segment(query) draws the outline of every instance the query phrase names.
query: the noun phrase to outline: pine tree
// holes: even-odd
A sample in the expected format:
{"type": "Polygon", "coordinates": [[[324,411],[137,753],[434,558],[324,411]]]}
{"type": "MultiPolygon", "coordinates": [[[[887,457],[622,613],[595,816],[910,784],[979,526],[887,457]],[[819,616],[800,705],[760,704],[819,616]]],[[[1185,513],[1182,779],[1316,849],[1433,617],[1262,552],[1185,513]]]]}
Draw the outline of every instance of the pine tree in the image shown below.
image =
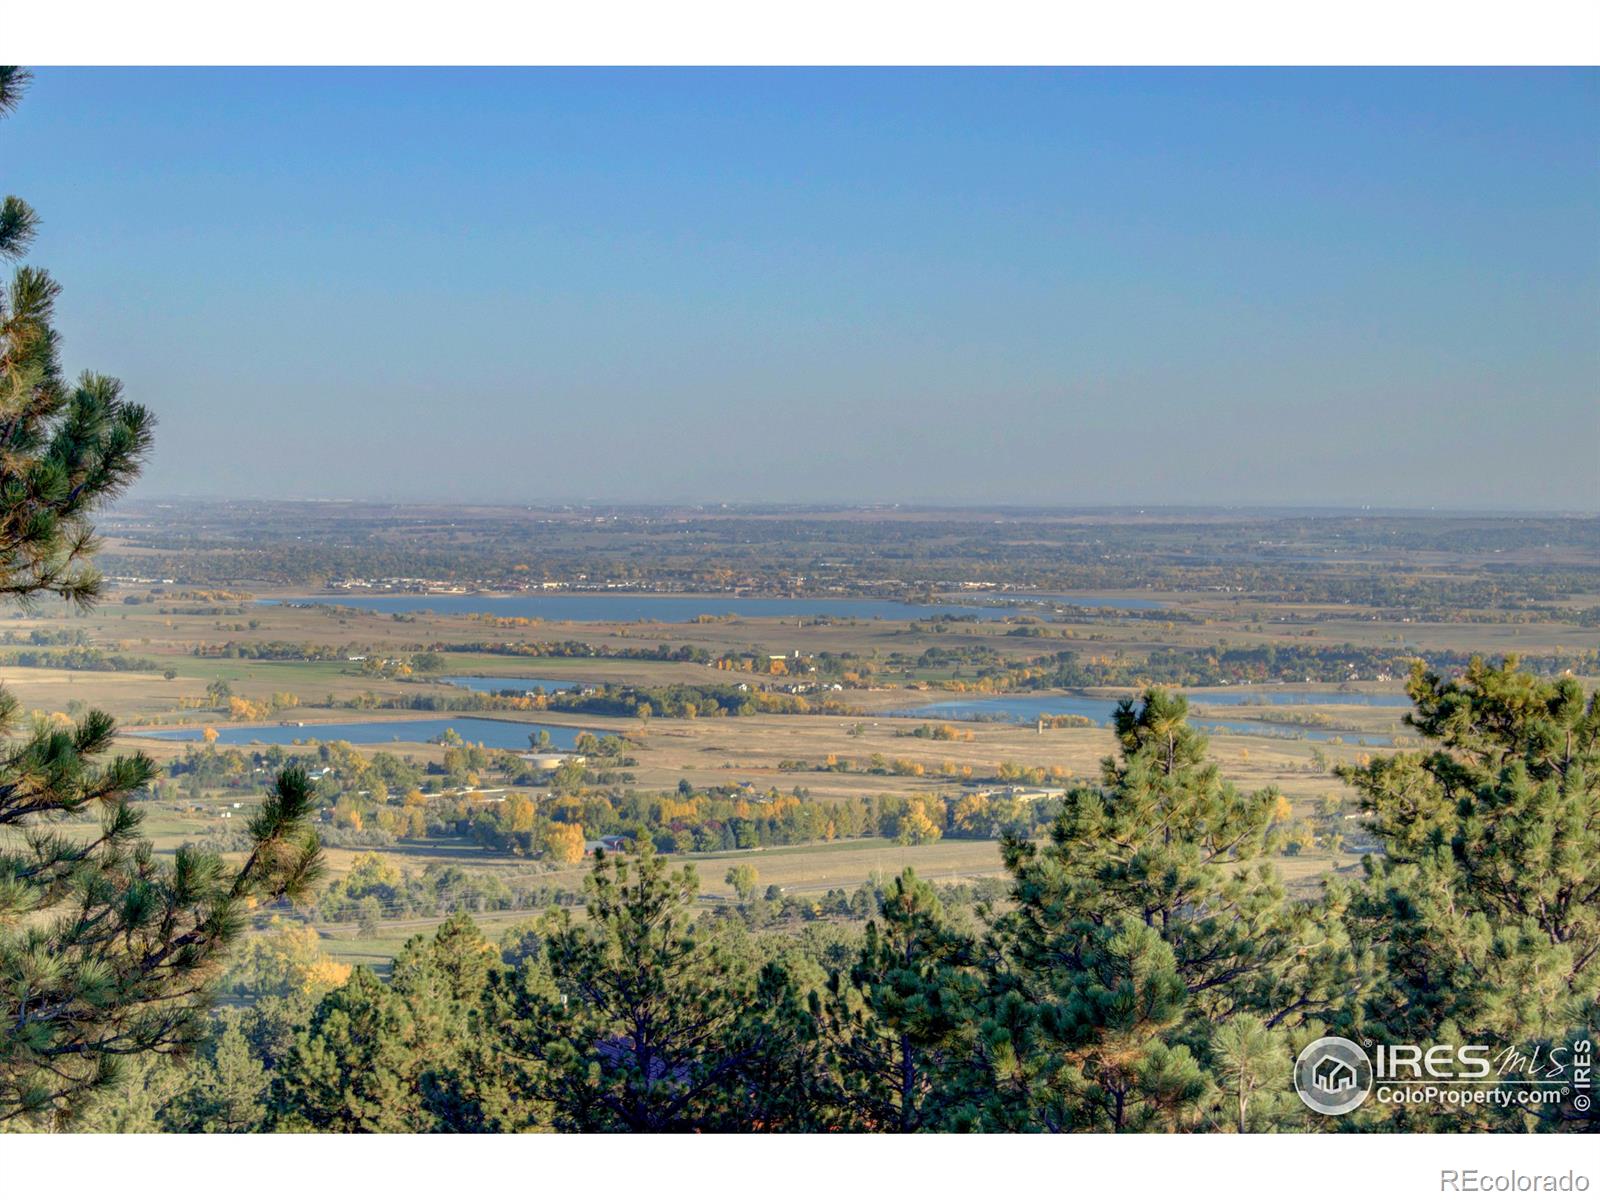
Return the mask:
{"type": "Polygon", "coordinates": [[[546,921],[542,957],[500,974],[493,988],[488,1024],[499,1031],[512,1073],[506,1085],[530,1120],[546,1121],[557,1130],[651,1132],[750,1128],[764,1111],[749,1101],[761,1088],[761,1069],[783,1026],[771,1019],[785,991],[778,979],[759,977],[750,964],[694,923],[690,908],[699,888],[692,867],[672,872],[644,839],[634,860],[601,856],[585,884],[587,916],[580,924],[564,909],[546,921]]]}
{"type": "Polygon", "coordinates": [[[449,1132],[500,1132],[524,1129],[501,1083],[499,1036],[483,1019],[487,987],[499,960],[494,948],[468,914],[453,914],[429,937],[419,935],[410,939],[392,965],[391,984],[412,1015],[416,1036],[425,1053],[421,1056],[415,1085],[436,1129],[449,1132]]]}
{"type": "Polygon", "coordinates": [[[1175,967],[1189,991],[1214,1012],[1235,1007],[1241,984],[1266,961],[1285,956],[1284,889],[1266,858],[1274,795],[1267,790],[1246,797],[1222,779],[1216,764],[1206,759],[1206,739],[1186,724],[1187,704],[1182,697],[1154,688],[1137,704],[1124,700],[1114,717],[1122,756],[1104,762],[1102,787],[1074,789],[1053,827],[1050,847],[1038,855],[1026,844],[1011,840],[1005,850],[1017,876],[1029,928],[1015,946],[1023,956],[1048,946],[1048,923],[1063,917],[1107,925],[1126,915],[1153,927],[1173,949],[1175,967]]]}
{"type": "Polygon", "coordinates": [[[124,1059],[113,1083],[81,1098],[81,1110],[73,1122],[72,1131],[94,1133],[155,1133],[171,1131],[170,1118],[174,1104],[182,1094],[188,1079],[187,1060],[173,1055],[150,1053],[124,1059]]]}
{"type": "Polygon", "coordinates": [[[835,970],[824,995],[812,994],[812,1007],[837,1085],[839,1118],[849,1127],[901,1133],[943,1127],[965,1098],[962,1087],[970,1054],[966,1046],[979,986],[972,939],[952,928],[933,889],[908,868],[892,882],[879,907],[879,920],[868,923],[864,944],[848,975],[835,970]]]}
{"type": "Polygon", "coordinates": [[[1071,932],[1053,939],[1061,962],[1017,975],[1000,974],[982,1026],[980,1049],[993,1081],[990,1097],[973,1122],[981,1127],[1059,1132],[1108,1130],[1116,1132],[1184,1128],[1197,1117],[1211,1086],[1192,1050],[1178,1039],[1191,1014],[1187,990],[1176,968],[1172,949],[1155,928],[1129,916],[1108,924],[1076,922],[1071,932]]]}
{"type": "Polygon", "coordinates": [[[497,961],[495,951],[469,916],[455,913],[430,935],[413,936],[394,960],[388,986],[367,969],[357,969],[346,983],[324,995],[305,1023],[297,1028],[280,1066],[277,1106],[281,1128],[355,1132],[488,1132],[521,1129],[500,1086],[499,1044],[496,1032],[481,1021],[485,990],[497,961]]]}
{"type": "MultiPolygon", "coordinates": [[[[59,337],[50,323],[61,288],[44,270],[18,266],[0,305],[0,484],[0,592],[25,603],[41,595],[54,595],[84,605],[99,595],[100,579],[89,560],[95,544],[89,519],[97,508],[123,491],[136,475],[150,445],[153,422],[145,408],[123,401],[118,381],[87,372],[72,384],[65,379],[59,361],[59,337]]],[[[0,204],[0,258],[18,259],[32,242],[38,215],[19,197],[8,196],[0,204]]],[[[28,80],[28,73],[14,66],[0,68],[0,117],[15,109],[28,80]]]]}
{"type": "Polygon", "coordinates": [[[193,1061],[184,1089],[169,1106],[164,1123],[167,1129],[184,1132],[213,1133],[254,1133],[268,1128],[270,1076],[260,1059],[254,1054],[236,1019],[224,1019],[216,1036],[193,1061]]]}
{"type": "MultiPolygon", "coordinates": [[[[71,727],[20,727],[17,701],[0,690],[0,737],[21,736],[0,748],[0,1121],[63,1124],[117,1079],[118,1064],[133,1055],[186,1049],[202,1038],[208,987],[241,930],[246,903],[255,898],[300,893],[318,869],[317,845],[309,830],[311,788],[302,774],[283,774],[250,825],[252,848],[240,869],[186,847],[165,863],[141,839],[137,794],[155,779],[155,765],[141,753],[97,762],[111,747],[116,729],[107,714],[91,710],[71,727]],[[97,820],[98,833],[76,838],[51,828],[60,817],[97,820]]],[[[61,372],[51,314],[60,289],[41,269],[18,267],[0,303],[0,592],[24,604],[49,595],[83,606],[94,602],[101,583],[89,560],[95,545],[90,516],[134,480],[150,444],[152,420],[143,408],[123,400],[117,380],[88,373],[69,384],[61,372]]],[[[23,201],[9,196],[0,205],[0,256],[14,259],[27,249],[37,218],[23,201]]],[[[18,68],[0,68],[0,116],[14,108],[28,79],[18,68]]]]}
{"type": "Polygon", "coordinates": [[[1290,1028],[1353,1009],[1361,990],[1359,964],[1345,937],[1335,904],[1294,904],[1269,860],[1274,794],[1241,795],[1206,758],[1206,740],[1187,724],[1183,698],[1152,688],[1137,702],[1125,701],[1114,716],[1121,754],[1103,764],[1101,785],[1070,792],[1044,846],[1013,837],[1002,842],[1015,907],[996,921],[991,941],[992,981],[976,1045],[993,1087],[979,1123],[1006,1128],[1083,1129],[1185,1128],[1198,1121],[1215,1084],[1209,1074],[1212,1030],[1233,1015],[1258,1015],[1268,1028],[1290,1028]]]}
{"type": "Polygon", "coordinates": [[[298,1032],[281,1069],[281,1128],[325,1132],[424,1132],[433,1127],[418,1086],[426,1048],[409,1005],[364,965],[353,971],[348,982],[325,996],[314,1011],[308,1027],[298,1032]]]}
{"type": "Polygon", "coordinates": [[[1298,1104],[1286,1099],[1287,1084],[1291,1077],[1292,1061],[1282,1032],[1269,1028],[1259,1017],[1240,1014],[1218,1026],[1211,1039],[1210,1056],[1220,1089],[1220,1126],[1241,1133],[1276,1130],[1299,1117],[1298,1104]]]}
{"type": "MultiPolygon", "coordinates": [[[[1342,773],[1359,791],[1370,827],[1383,841],[1385,857],[1368,859],[1366,884],[1351,897],[1350,918],[1356,935],[1382,963],[1382,985],[1365,1005],[1365,1034],[1379,1041],[1549,1047],[1600,1025],[1600,701],[1571,678],[1544,680],[1518,670],[1515,657],[1496,666],[1474,658],[1460,680],[1447,682],[1417,663],[1407,685],[1417,710],[1406,719],[1430,744],[1424,751],[1383,756],[1342,773]]],[[[1552,1106],[1509,1116],[1518,1127],[1574,1124],[1579,1114],[1552,1106]]],[[[1439,1119],[1452,1128],[1490,1127],[1508,1119],[1505,1110],[1445,1114],[1439,1119]]]]}

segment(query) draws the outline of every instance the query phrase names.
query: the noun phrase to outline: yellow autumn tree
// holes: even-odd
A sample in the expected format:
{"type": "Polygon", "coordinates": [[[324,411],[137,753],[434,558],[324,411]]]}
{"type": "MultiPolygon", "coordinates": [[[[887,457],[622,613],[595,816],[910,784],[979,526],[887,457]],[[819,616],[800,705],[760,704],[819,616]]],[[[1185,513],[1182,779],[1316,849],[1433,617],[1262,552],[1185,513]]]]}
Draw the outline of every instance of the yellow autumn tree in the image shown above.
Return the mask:
{"type": "Polygon", "coordinates": [[[938,801],[929,796],[918,794],[909,798],[906,811],[899,823],[898,840],[903,844],[925,844],[939,840],[942,835],[942,823],[939,818],[938,801]]]}
{"type": "Polygon", "coordinates": [[[698,815],[699,807],[698,801],[692,797],[663,796],[657,806],[658,823],[667,824],[680,820],[692,820],[698,815]]]}
{"type": "Polygon", "coordinates": [[[986,797],[975,794],[961,796],[956,802],[952,814],[952,823],[956,831],[968,836],[986,836],[992,826],[993,818],[989,802],[986,797]]]}
{"type": "Polygon", "coordinates": [[[321,995],[342,986],[348,981],[352,971],[351,964],[340,962],[326,956],[322,956],[306,970],[300,985],[300,990],[309,995],[321,995]]]}
{"type": "Polygon", "coordinates": [[[270,715],[269,706],[237,696],[231,696],[228,701],[229,715],[231,719],[240,720],[258,720],[270,715]]]}
{"type": "Polygon", "coordinates": [[[508,813],[509,825],[512,832],[530,832],[534,827],[536,815],[536,808],[533,802],[528,796],[521,794],[514,794],[509,798],[508,813]]]}
{"type": "Polygon", "coordinates": [[[564,864],[575,864],[581,861],[584,853],[585,839],[582,825],[577,823],[552,822],[546,831],[544,840],[546,853],[553,862],[564,864]]]}
{"type": "Polygon", "coordinates": [[[275,916],[264,933],[246,941],[231,976],[248,988],[263,994],[297,994],[316,997],[345,983],[351,974],[349,965],[335,961],[322,952],[320,935],[310,925],[287,922],[275,916]]]}

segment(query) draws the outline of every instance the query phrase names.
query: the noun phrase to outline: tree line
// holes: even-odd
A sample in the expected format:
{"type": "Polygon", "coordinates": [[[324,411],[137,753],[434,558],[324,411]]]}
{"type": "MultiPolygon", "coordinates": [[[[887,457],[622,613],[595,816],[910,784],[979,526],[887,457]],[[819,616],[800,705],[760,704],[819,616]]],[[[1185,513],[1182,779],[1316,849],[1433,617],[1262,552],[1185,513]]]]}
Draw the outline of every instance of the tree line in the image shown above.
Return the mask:
{"type": "MultiPolygon", "coordinates": [[[[1116,713],[1116,748],[1096,782],[1070,791],[1043,838],[1006,837],[1004,897],[954,909],[909,869],[876,890],[864,930],[846,921],[767,935],[729,911],[702,912],[696,875],[641,844],[636,854],[598,857],[579,906],[562,905],[495,946],[463,913],[408,944],[385,979],[359,966],[337,985],[218,1014],[195,1056],[181,1063],[146,1055],[131,1069],[166,1073],[161,1087],[117,1085],[114,1071],[78,1111],[90,1127],[375,1131],[674,1130],[1001,1131],[1596,1130],[1595,1120],[1556,1091],[1528,1105],[1365,1106],[1339,1118],[1316,1116],[1293,1096],[1290,1066],[1301,1047],[1329,1033],[1371,1042],[1471,1042],[1547,1053],[1594,1028],[1600,1004],[1600,708],[1573,680],[1538,679],[1510,664],[1478,664],[1448,682],[1418,667],[1409,683],[1424,747],[1345,769],[1384,853],[1368,856],[1360,878],[1329,880],[1309,899],[1289,895],[1269,853],[1274,795],[1242,792],[1222,776],[1177,695],[1154,689],[1116,713]]],[[[756,902],[755,880],[729,877],[745,906],[756,902]]]]}

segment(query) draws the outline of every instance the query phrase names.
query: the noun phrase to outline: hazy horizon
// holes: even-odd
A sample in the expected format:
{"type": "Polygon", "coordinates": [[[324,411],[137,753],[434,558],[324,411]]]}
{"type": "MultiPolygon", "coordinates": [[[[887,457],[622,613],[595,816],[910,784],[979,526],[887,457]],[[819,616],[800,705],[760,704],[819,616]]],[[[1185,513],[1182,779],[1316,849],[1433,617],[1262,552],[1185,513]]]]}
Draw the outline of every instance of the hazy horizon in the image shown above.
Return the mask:
{"type": "Polygon", "coordinates": [[[152,493],[143,488],[111,505],[112,513],[153,507],[209,504],[293,504],[387,507],[517,509],[536,511],[615,508],[621,510],[725,509],[733,513],[769,510],[865,513],[888,509],[949,513],[1030,512],[1121,515],[1150,513],[1215,514],[1397,515],[1426,517],[1600,519],[1600,509],[1573,505],[1556,508],[1450,505],[1424,506],[1196,502],[1143,504],[1015,502],[999,498],[987,501],[945,502],[934,500],[881,501],[837,499],[772,499],[729,501],[690,497],[626,500],[604,497],[535,497],[521,501],[467,497],[442,499],[377,495],[359,496],[152,493]]]}
{"type": "Polygon", "coordinates": [[[1592,70],[713,70],[46,70],[0,133],[1,186],[39,209],[43,226],[28,260],[57,276],[66,368],[113,373],[158,416],[157,449],[134,500],[189,496],[504,504],[809,504],[1087,508],[1342,508],[1589,513],[1599,508],[1600,74],[1592,70]]]}

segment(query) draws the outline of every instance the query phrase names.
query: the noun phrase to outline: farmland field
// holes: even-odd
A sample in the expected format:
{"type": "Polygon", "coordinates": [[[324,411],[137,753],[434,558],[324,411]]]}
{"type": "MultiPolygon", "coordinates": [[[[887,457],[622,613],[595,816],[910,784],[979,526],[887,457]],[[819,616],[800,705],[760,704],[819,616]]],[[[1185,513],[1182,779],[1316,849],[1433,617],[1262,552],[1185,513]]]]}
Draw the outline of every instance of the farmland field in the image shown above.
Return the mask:
{"type": "MultiPolygon", "coordinates": [[[[992,564],[985,603],[923,584],[888,588],[918,607],[792,604],[775,615],[710,594],[664,607],[660,592],[639,592],[634,603],[515,603],[470,594],[489,580],[455,577],[465,596],[389,595],[367,584],[318,596],[307,580],[251,581],[272,561],[272,525],[236,526],[236,549],[164,552],[160,530],[182,530],[185,512],[168,510],[160,526],[135,513],[112,523],[108,562],[126,577],[88,614],[46,607],[0,620],[0,673],[25,710],[59,718],[91,701],[119,719],[123,743],[163,764],[147,830],[163,854],[198,836],[225,846],[281,755],[325,762],[327,855],[334,883],[364,854],[416,875],[460,867],[545,895],[579,891],[585,866],[549,862],[538,837],[492,832],[519,795],[551,813],[583,813],[586,838],[622,831],[663,807],[652,797],[704,797],[724,813],[720,833],[678,824],[653,836],[698,869],[705,896],[715,896],[731,855],[756,864],[761,883],[792,897],[846,888],[914,864],[945,883],[996,876],[1002,870],[993,837],[956,836],[916,845],[855,826],[808,842],[810,824],[789,819],[790,832],[729,834],[723,820],[757,828],[766,806],[867,806],[869,825],[888,806],[1006,791],[1033,796],[1030,821],[1042,822],[1065,789],[1094,781],[1116,744],[1107,723],[1115,702],[1153,681],[1181,687],[1223,773],[1243,791],[1271,790],[1286,801],[1281,869],[1296,891],[1354,866],[1364,846],[1336,767],[1406,742],[1404,664],[1419,655],[1448,669],[1468,652],[1523,655],[1592,680],[1596,669],[1592,593],[1506,603],[1472,538],[1503,551],[1508,535],[1556,543],[1523,553],[1553,580],[1579,579],[1591,528],[1545,523],[1521,536],[1490,521],[1405,525],[1406,538],[1450,535],[1451,553],[1416,553],[1398,578],[1319,553],[1317,537],[1346,534],[1338,520],[1300,530],[1307,545],[1288,572],[1304,601],[1264,574],[1253,589],[1219,590],[1205,582],[1230,563],[1255,568],[1231,546],[1242,526],[1202,515],[1170,518],[1212,549],[1172,559],[1164,528],[1110,516],[1098,522],[1014,517],[1018,530],[1068,546],[1084,533],[1151,552],[1144,568],[1124,570],[1122,597],[1042,587],[1029,554],[992,564]],[[569,751],[580,734],[613,739],[610,751],[558,786],[504,751],[534,752],[537,728],[550,730],[549,752],[569,751]],[[494,679],[572,681],[561,697],[496,698],[494,679]],[[378,751],[395,758],[386,804],[373,805],[365,762],[378,751]],[[329,758],[321,743],[352,729],[354,748],[329,758]],[[452,744],[479,742],[494,732],[473,767],[452,744]],[[407,790],[419,794],[420,819],[397,807],[407,790]],[[754,694],[763,698],[751,713],[724,715],[754,694]],[[245,758],[207,764],[233,742],[245,758]],[[137,581],[154,567],[183,581],[137,581]],[[718,838],[757,841],[706,851],[718,838]],[[1253,654],[1229,672],[1229,652],[1253,654]],[[576,618],[621,611],[631,620],[576,618]]],[[[823,545],[842,537],[876,555],[910,535],[936,563],[970,516],[908,513],[890,521],[866,514],[817,514],[801,537],[823,545]]],[[[391,914],[363,933],[308,910],[338,957],[380,957],[450,907],[391,914]]],[[[634,552],[625,527],[601,534],[555,520],[543,541],[509,553],[599,560],[634,552]]],[[[493,559],[474,555],[503,538],[499,516],[485,512],[460,546],[460,571],[492,574],[493,559]]],[[[709,560],[759,517],[701,520],[709,560]]],[[[695,587],[700,568],[662,556],[655,587],[695,587]]],[[[532,915],[501,894],[480,915],[501,926],[532,915]]]]}

